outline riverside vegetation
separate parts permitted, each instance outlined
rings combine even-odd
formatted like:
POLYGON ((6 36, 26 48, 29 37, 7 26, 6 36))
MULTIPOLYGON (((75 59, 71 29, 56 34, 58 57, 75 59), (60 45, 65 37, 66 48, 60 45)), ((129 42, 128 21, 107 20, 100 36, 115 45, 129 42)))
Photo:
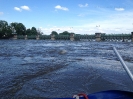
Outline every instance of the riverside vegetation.
MULTIPOLYGON (((13 22, 9 24, 8 22, 4 20, 0 20, 0 39, 8 39, 14 36, 14 34, 19 35, 29 35, 27 36, 36 35, 43 35, 43 33, 38 27, 38 29, 35 27, 30 28, 26 28, 24 24, 23 23, 13 22)), ((58 34, 56 31, 52 31, 50 35, 54 34, 55 35, 65 35, 76 34, 74 33, 69 33, 68 31, 64 31, 64 32, 58 34)))

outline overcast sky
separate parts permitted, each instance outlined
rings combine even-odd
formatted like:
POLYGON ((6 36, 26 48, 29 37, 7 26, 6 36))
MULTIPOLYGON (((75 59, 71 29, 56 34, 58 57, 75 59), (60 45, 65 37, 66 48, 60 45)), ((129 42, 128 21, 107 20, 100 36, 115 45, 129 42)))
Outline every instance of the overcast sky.
POLYGON ((95 32, 112 33, 131 33, 132 30, 133 32, 133 0, 0 0, 0 20, 4 20, 10 23, 13 22, 18 22, 22 23, 27 27, 25 28, 30 28, 33 26, 37 28, 41 28, 41 29, 44 33, 45 34, 50 34, 52 30, 53 31, 57 31, 59 33, 65 31, 74 32, 78 34, 94 34, 95 32))

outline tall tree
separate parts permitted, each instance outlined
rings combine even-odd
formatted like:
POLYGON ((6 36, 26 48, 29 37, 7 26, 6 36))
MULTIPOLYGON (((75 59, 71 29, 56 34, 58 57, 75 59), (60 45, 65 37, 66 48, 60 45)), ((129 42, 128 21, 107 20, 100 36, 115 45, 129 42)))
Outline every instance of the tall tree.
POLYGON ((65 32, 58 34, 61 35, 69 35, 71 34, 67 31, 63 31, 65 32))
POLYGON ((53 31, 52 30, 51 35, 57 35, 59 34, 55 31, 53 31))
POLYGON ((8 32, 7 29, 10 29, 8 27, 8 23, 6 21, 2 20, 0 20, 0 38, 1 38, 6 36, 8 32))
POLYGON ((39 27, 37 30, 37 34, 40 35, 44 34, 43 33, 39 27))
POLYGON ((31 30, 30 28, 26 30, 26 35, 32 35, 31 30))
POLYGON ((38 34, 36 29, 37 28, 33 27, 31 29, 31 34, 33 35, 37 35, 38 34))
POLYGON ((12 30, 15 30, 18 36, 19 35, 25 35, 26 33, 26 28, 22 23, 18 23, 17 22, 9 24, 11 25, 12 30))
POLYGON ((13 34, 16 34, 17 27, 18 23, 16 22, 12 23, 10 23, 10 24, 12 31, 13 34))
POLYGON ((18 35, 25 35, 26 33, 26 28, 22 23, 18 23, 16 32, 17 32, 18 35))
POLYGON ((6 32, 5 36, 8 38, 13 36, 12 33, 12 31, 11 26, 8 26, 6 30, 6 32))

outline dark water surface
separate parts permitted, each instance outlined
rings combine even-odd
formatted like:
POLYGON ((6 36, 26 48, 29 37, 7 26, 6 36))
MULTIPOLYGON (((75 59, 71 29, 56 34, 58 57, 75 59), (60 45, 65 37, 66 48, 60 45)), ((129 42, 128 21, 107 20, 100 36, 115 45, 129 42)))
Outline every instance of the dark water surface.
POLYGON ((83 93, 89 94, 92 93, 105 90, 120 90, 133 91, 133 84, 117 58, 111 46, 115 46, 118 50, 128 66, 133 73, 133 42, 96 42, 74 41, 75 42, 67 41, 56 41, 34 40, 1 40, 0 43, 0 97, 4 99, 19 98, 36 98, 40 97, 44 98, 63 97, 72 97, 74 94, 83 93))

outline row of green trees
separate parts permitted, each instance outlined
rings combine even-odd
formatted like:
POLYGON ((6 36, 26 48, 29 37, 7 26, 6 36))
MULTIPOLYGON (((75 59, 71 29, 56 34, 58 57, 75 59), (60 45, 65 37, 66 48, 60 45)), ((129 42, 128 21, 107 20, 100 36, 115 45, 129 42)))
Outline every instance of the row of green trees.
MULTIPOLYGON (((27 36, 34 35, 42 35, 43 34, 40 29, 35 29, 37 28, 33 27, 30 29, 31 28, 26 29, 25 25, 21 23, 14 22, 9 24, 8 22, 4 20, 0 20, 0 39, 3 38, 11 38, 14 34, 19 35, 29 35, 27 36)), ((69 35, 70 36, 72 34, 76 34, 71 32, 65 31, 61 33, 57 33, 56 31, 52 31, 51 34, 51 35, 55 34, 53 35, 69 35)))
POLYGON ((41 35, 44 33, 40 32, 42 31, 38 29, 38 30, 34 27, 33 27, 30 29, 26 29, 25 25, 24 24, 15 22, 8 24, 8 22, 4 20, 0 20, 0 38, 9 38, 13 36, 14 34, 21 35, 41 35))
POLYGON ((71 32, 65 31, 61 33, 57 33, 56 31, 52 31, 51 34, 52 35, 69 35, 70 36, 72 34, 76 34, 71 32))

